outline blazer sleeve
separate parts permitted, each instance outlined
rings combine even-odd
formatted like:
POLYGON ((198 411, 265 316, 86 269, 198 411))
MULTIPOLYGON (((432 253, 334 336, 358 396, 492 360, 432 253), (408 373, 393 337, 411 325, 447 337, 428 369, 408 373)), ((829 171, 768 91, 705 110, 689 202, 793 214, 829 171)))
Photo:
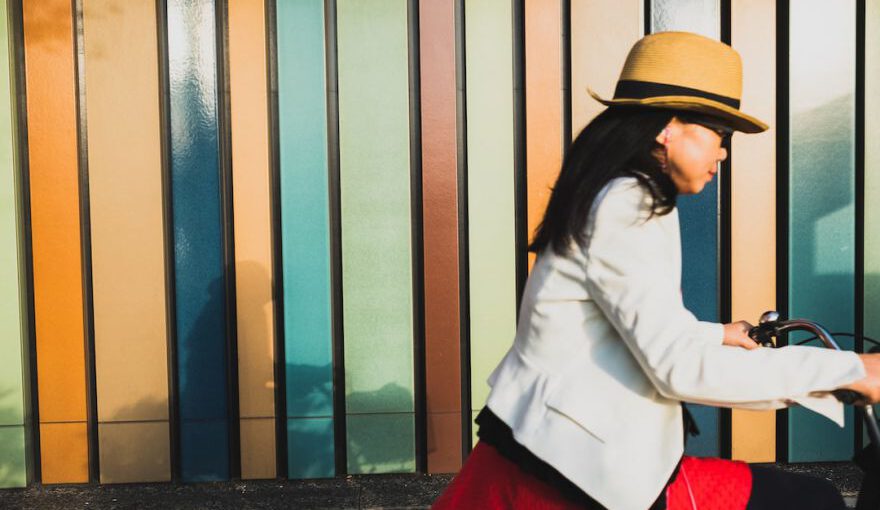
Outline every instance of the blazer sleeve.
POLYGON ((668 275, 676 274, 669 266, 671 258, 661 252, 679 240, 679 233, 663 223, 661 216, 646 219, 647 196, 640 186, 614 186, 594 204, 586 242, 583 248, 587 291, 617 331, 660 394, 668 398, 740 407, 767 408, 781 407, 788 399, 808 396, 811 392, 828 391, 856 381, 865 376, 863 364, 856 354, 803 346, 793 346, 776 349, 761 348, 751 350, 723 345, 723 325, 698 321, 683 305, 678 283, 668 275))

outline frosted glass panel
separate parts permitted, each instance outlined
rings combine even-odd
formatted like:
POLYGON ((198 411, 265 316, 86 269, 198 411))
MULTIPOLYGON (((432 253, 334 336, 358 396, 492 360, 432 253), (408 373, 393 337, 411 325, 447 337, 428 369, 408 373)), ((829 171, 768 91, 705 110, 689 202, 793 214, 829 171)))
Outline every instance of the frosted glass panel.
MULTIPOLYGON (((854 331, 855 216, 854 117, 855 63, 855 2, 851 0, 800 0, 790 5, 790 116, 789 293, 790 316, 817 320, 832 331, 854 331)), ((846 429, 841 429, 818 415, 799 409, 791 409, 789 425, 789 461, 817 461, 848 460, 853 453, 852 410, 848 408, 846 429)), ((840 338, 841 347, 852 348, 852 339, 840 338)))
POLYGON ((720 38, 720 19, 719 14, 720 10, 718 0, 654 0, 651 7, 651 24, 652 32, 671 31, 686 31, 698 33, 713 38, 720 38))

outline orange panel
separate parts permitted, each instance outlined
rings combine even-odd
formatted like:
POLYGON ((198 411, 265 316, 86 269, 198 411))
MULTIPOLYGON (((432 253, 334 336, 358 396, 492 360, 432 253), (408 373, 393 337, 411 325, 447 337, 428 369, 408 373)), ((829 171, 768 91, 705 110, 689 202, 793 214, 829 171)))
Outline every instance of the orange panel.
POLYGON ((83 423, 41 423, 40 428, 40 445, 42 450, 41 463, 42 483, 88 483, 88 458, 87 425, 83 423))
MULTIPOLYGON (((525 0, 526 112, 528 215, 528 228, 530 242, 543 216, 552 187, 556 180, 562 163, 562 107, 561 4, 558 0, 525 0)), ((529 253, 529 269, 534 264, 535 254, 529 253)))
MULTIPOLYGON (((264 6, 263 0, 240 0, 229 4, 229 41, 233 183, 233 201, 235 224, 235 254, 237 319, 242 459, 253 459, 257 452, 274 454, 274 427, 256 427, 243 421, 248 418, 274 418, 274 337, 273 328, 275 309, 273 298, 272 248, 267 83, 264 6)), ((275 476, 273 455, 272 462, 263 466, 250 462, 242 462, 242 478, 270 478, 275 476)))
POLYGON ((84 480, 80 467, 87 463, 86 438, 86 392, 77 144, 77 133, 72 9, 70 0, 24 0, 22 6, 24 27, 32 238, 33 246, 35 322, 40 423, 63 422, 83 424, 66 428, 65 441, 48 440, 41 449, 42 465, 49 468, 43 475, 43 483, 66 483, 84 480))
MULTIPOLYGON (((732 45, 741 54, 743 63, 743 109, 770 124, 771 128, 762 134, 736 135, 732 138, 731 172, 732 208, 731 229, 732 315, 734 320, 746 320, 755 324, 763 311, 775 309, 776 281, 776 235, 775 128, 776 86, 775 82, 776 54, 775 5, 762 0, 735 0, 731 7, 732 45)), ((756 462, 775 462, 776 440, 775 410, 761 413, 741 410, 732 410, 732 455, 734 459, 756 462)))

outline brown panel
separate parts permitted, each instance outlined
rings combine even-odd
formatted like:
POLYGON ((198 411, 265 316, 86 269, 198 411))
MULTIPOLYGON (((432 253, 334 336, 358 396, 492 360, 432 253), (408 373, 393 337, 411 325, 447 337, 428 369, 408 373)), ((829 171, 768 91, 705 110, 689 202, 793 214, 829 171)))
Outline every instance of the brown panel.
MULTIPOLYGON (((529 241, 533 238, 536 229, 543 217, 552 187, 559 173, 562 160, 562 92, 561 3, 557 0, 526 0, 525 6, 526 102, 528 217, 529 241)), ((533 265, 536 255, 529 253, 529 269, 533 265)))
POLYGON ((436 449, 429 453, 428 472, 457 471, 461 463, 461 399, 458 240, 455 41, 454 4, 452 0, 420 0, 420 34, 423 183, 425 332, 426 338, 426 380, 428 423, 428 436, 433 438, 436 449), (437 428, 433 413, 450 413, 456 417, 458 425, 437 428))
POLYGON ((275 418, 245 418, 240 421, 241 451, 241 466, 242 478, 259 479, 276 478, 275 433, 275 418))
MULTIPOLYGON (((731 183, 732 192, 731 249, 732 295, 732 316, 734 320, 746 320, 754 324, 763 312, 775 308, 776 283, 776 241, 775 120, 776 94, 775 5, 761 0, 734 0, 731 7, 732 45, 742 56, 744 75, 742 109, 771 124, 770 130, 760 134, 746 135, 738 134, 733 137, 731 183)), ((732 413, 732 458, 756 462, 775 462, 775 411, 759 413, 734 409, 732 413)))
POLYGON ((160 138, 159 85, 156 4, 153 0, 89 0, 84 3, 85 74, 91 225, 95 339, 101 478, 105 482, 167 480, 168 476, 168 375, 161 145, 160 138), (146 422, 134 424, 112 424, 127 421, 146 422))
MULTIPOLYGON (((274 417, 274 315, 270 199, 267 86, 264 5, 263 0, 243 0, 228 3, 233 182, 233 201, 235 224, 235 253, 240 412, 241 418, 274 417)), ((241 431, 242 479, 274 477, 274 428, 246 427, 243 419, 241 431), (261 464, 245 463, 244 459, 258 458, 256 452, 270 451, 271 471, 261 464), (246 438, 245 432, 260 432, 246 438)))
POLYGON ((587 94, 587 86, 605 97, 611 97, 616 83, 629 49, 643 34, 642 0, 597 1, 593 0, 571 0, 571 66, 572 88, 572 136, 576 137, 589 121, 605 108, 587 94))
POLYGON ((65 441, 54 441, 55 437, 45 438, 41 453, 44 483, 85 482, 81 466, 87 463, 87 451, 79 447, 86 444, 86 388, 83 311, 75 85, 72 6, 70 0, 24 0, 22 4, 25 46, 31 216, 33 252, 34 305, 40 416, 41 423, 62 422, 82 424, 65 428, 65 441))
POLYGON ((101 483, 159 482, 170 481, 170 452, 169 427, 167 422, 101 423, 98 428, 100 448, 101 483))
POLYGON ((428 465, 433 469, 432 473, 455 473, 461 466, 461 413, 429 413, 428 418, 428 465))
POLYGON ((89 478, 87 427, 85 422, 79 423, 40 423, 40 446, 43 453, 41 457, 41 474, 43 483, 87 483, 89 478))

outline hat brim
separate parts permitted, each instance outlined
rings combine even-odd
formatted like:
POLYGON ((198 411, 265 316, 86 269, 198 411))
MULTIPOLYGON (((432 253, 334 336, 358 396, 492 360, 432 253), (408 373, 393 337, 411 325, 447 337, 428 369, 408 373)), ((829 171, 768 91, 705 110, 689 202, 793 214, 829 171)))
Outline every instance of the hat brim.
POLYGON ((725 104, 705 98, 689 96, 660 96, 641 99, 623 98, 607 100, 600 97, 592 90, 588 89, 589 94, 595 99, 606 106, 638 106, 698 112, 714 116, 719 118, 732 129, 746 133, 759 133, 767 130, 769 126, 758 119, 742 112, 725 104))

